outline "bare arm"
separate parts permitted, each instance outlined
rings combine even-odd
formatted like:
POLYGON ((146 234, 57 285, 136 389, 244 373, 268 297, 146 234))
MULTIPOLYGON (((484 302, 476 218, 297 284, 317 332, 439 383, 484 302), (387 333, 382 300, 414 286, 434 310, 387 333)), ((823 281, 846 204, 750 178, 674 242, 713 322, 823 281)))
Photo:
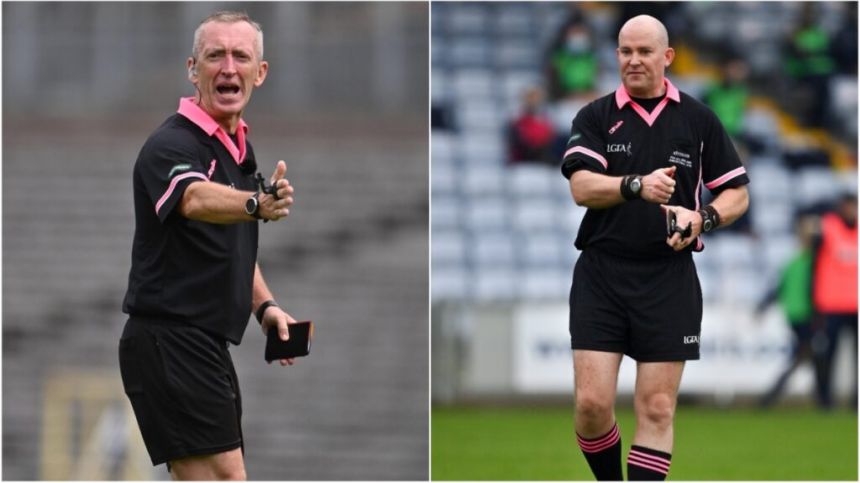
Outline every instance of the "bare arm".
POLYGON ((255 218, 245 212, 245 202, 255 193, 247 191, 239 191, 218 183, 201 181, 197 181, 190 184, 185 190, 177 209, 182 216, 190 219, 212 223, 223 224, 253 221, 255 218))
POLYGON ((716 210, 720 217, 720 226, 726 226, 732 223, 741 217, 747 210, 749 206, 749 196, 747 186, 745 185, 735 188, 728 188, 724 190, 713 200, 711 204, 716 210))
MULTIPOLYGON (((247 214, 245 210, 245 203, 255 193, 247 191, 240 191, 218 183, 198 181, 190 184, 185 190, 177 208, 180 215, 190 219, 212 223, 225 224, 252 221, 256 219, 252 216, 247 214)), ((277 183, 279 200, 275 200, 273 196, 266 194, 260 194, 259 199, 260 204, 259 213, 263 219, 275 221, 287 216, 293 201, 292 195, 294 191, 288 180, 284 179, 286 172, 286 165, 280 160, 272 178, 273 183, 277 183)))
MULTIPOLYGON (((605 175, 586 170, 578 170, 571 175, 570 180, 571 193, 576 204, 592 209, 605 209, 623 203, 625 200, 620 191, 622 177, 605 175)), ((646 201, 654 203, 667 203, 674 191, 675 182, 674 177, 675 167, 660 168, 648 175, 642 177, 641 197, 646 201)))

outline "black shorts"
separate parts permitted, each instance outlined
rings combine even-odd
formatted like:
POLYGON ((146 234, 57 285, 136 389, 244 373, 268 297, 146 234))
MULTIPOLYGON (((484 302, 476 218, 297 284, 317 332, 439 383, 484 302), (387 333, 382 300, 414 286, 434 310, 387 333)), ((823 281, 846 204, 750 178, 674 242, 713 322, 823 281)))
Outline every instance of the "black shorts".
POLYGON ((699 359, 699 343, 702 315, 702 298, 700 285, 691 253, 682 253, 667 258, 644 260, 621 258, 593 249, 585 249, 576 263, 570 297, 570 331, 572 348, 623 353, 640 362, 655 362, 693 360, 699 359))
POLYGON ((195 327, 131 318, 126 324, 119 345, 120 368, 124 389, 131 403, 148 452, 154 465, 189 456, 218 453, 242 447, 241 418, 241 398, 237 378, 226 342, 195 327))

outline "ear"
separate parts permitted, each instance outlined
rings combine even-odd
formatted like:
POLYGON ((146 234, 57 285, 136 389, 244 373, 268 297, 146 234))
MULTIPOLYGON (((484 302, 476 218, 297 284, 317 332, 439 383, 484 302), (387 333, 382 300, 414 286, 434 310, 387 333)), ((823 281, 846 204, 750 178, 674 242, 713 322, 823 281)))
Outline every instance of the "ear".
POLYGON ((186 62, 187 66, 188 74, 188 78, 191 83, 196 85, 198 76, 196 68, 196 64, 193 58, 189 57, 186 62))
POLYGON ((669 47, 668 47, 665 52, 664 56, 665 60, 665 67, 667 68, 671 65, 673 61, 675 56, 675 52, 673 48, 669 47))
POLYGON ((258 87, 262 85, 267 75, 268 69, 268 61, 261 61, 258 69, 256 78, 254 82, 254 87, 258 87))

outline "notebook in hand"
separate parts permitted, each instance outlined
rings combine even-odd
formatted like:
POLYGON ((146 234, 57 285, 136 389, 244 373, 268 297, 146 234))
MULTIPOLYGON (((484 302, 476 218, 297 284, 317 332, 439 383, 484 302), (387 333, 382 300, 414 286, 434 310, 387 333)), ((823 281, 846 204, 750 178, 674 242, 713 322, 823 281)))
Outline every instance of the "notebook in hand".
POLYGON ((309 354, 313 335, 313 321, 303 321, 292 324, 288 324, 289 334, 289 339, 286 341, 279 340, 277 328, 271 328, 267 334, 267 341, 265 351, 265 359, 268 363, 274 360, 292 358, 306 356, 309 354))

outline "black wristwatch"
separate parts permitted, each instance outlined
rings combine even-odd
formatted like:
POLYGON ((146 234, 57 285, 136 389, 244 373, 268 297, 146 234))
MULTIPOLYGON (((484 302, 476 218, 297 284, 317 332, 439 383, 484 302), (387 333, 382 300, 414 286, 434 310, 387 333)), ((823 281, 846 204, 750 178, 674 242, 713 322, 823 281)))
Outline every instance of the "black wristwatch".
POLYGON ((629 175, 622 178, 621 187, 621 193, 624 199, 629 201, 641 197, 642 177, 638 175, 629 175))
POLYGON ((255 316, 258 321, 258 323, 262 324, 262 319, 265 312, 267 308, 274 306, 275 308, 280 306, 273 300, 271 299, 264 302, 259 306, 255 312, 255 316))
POLYGON ((709 232, 718 227, 721 221, 718 212, 710 205, 706 205, 703 209, 699 210, 699 213, 702 218, 702 232, 705 233, 709 232))
POLYGON ((246 201, 245 206, 245 210, 247 214, 253 217, 258 220, 262 218, 259 213, 260 204, 258 197, 260 192, 256 192, 246 201))

